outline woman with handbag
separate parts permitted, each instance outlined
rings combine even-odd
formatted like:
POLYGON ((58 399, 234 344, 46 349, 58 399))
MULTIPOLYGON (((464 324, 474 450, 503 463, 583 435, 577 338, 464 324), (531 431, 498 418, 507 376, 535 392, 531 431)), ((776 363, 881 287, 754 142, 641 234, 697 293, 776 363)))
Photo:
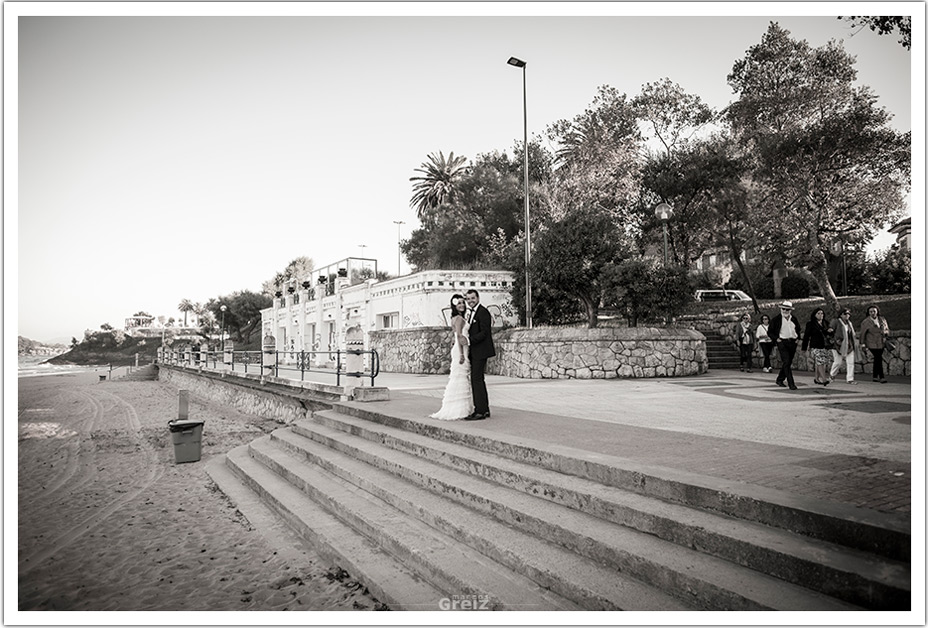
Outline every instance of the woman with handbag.
POLYGON ((825 314, 823 309, 820 307, 815 309, 806 327, 802 344, 802 351, 810 350, 810 357, 814 364, 815 376, 814 380, 816 384, 827 386, 830 381, 829 372, 831 364, 831 351, 833 330, 825 321, 825 314))
POLYGON ((881 317, 877 306, 873 305, 868 308, 868 316, 861 323, 859 336, 861 344, 868 348, 873 357, 873 382, 887 383, 883 368, 883 353, 889 334, 889 329, 885 318, 881 317))
POLYGON ((771 354, 774 347, 774 343, 769 336, 770 318, 766 315, 762 315, 760 324, 756 327, 756 335, 758 343, 763 355, 763 372, 767 373, 771 373, 771 354))

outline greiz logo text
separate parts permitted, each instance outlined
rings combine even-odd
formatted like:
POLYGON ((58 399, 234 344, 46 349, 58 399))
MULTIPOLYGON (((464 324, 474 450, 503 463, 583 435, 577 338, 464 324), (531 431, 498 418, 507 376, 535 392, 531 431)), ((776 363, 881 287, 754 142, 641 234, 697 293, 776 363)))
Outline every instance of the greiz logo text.
POLYGON ((489 606, 490 598, 488 595, 455 595, 450 598, 442 598, 439 602, 439 606, 441 610, 490 610, 489 606))

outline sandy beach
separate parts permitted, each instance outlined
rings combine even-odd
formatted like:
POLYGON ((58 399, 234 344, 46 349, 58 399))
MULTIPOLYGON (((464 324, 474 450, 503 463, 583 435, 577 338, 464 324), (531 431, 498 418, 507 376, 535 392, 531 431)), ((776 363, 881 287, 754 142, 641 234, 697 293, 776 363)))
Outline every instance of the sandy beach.
POLYGON ((189 418, 204 421, 201 462, 176 464, 167 422, 177 417, 178 390, 157 381, 100 381, 96 373, 19 378, 18 431, 18 610, 97 611, 146 611, 201 610, 209 611, 376 610, 377 602, 346 573, 336 571, 287 529, 261 530, 253 527, 218 489, 203 469, 205 462, 280 426, 275 421, 240 414, 229 408, 212 405, 190 396, 189 418))

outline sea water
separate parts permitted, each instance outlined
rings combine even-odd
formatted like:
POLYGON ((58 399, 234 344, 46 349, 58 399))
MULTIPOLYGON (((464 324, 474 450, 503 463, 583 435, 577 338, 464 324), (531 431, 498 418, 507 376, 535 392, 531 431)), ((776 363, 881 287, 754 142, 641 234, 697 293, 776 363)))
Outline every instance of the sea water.
POLYGON ((20 355, 18 358, 18 377, 29 377, 70 373, 102 372, 109 372, 109 365, 84 365, 54 364, 42 363, 54 356, 45 355, 41 356, 27 355, 20 355))

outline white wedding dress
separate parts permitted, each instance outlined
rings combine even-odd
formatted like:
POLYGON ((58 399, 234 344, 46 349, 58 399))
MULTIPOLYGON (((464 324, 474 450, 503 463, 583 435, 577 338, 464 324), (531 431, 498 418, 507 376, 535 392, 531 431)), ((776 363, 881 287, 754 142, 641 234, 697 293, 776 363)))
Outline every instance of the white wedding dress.
MULTIPOLYGON (((470 377, 471 367, 468 355, 464 354, 464 362, 460 364, 461 349, 455 335, 451 353, 451 363, 449 380, 443 395, 441 410, 429 416, 441 420, 453 420, 462 419, 470 415, 474 409, 470 377)), ((462 332, 466 339, 468 335, 469 323, 465 322, 462 332)))

